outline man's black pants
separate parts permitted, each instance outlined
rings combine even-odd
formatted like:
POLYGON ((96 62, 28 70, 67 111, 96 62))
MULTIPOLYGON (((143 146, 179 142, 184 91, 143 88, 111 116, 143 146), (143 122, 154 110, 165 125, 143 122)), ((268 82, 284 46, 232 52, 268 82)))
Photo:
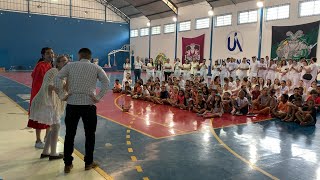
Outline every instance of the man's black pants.
POLYGON ((96 105, 70 105, 68 104, 66 108, 66 115, 65 119, 66 131, 64 146, 64 161, 66 166, 68 166, 72 164, 73 159, 72 154, 74 150, 74 140, 76 133, 79 120, 80 120, 81 117, 83 122, 85 133, 85 155, 84 160, 86 165, 92 164, 93 160, 93 155, 95 143, 95 135, 97 123, 96 105))

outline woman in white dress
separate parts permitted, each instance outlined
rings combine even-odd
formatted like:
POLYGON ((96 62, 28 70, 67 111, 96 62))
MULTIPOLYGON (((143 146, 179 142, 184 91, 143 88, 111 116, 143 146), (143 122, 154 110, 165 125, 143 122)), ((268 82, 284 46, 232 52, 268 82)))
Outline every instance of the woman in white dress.
POLYGON ((298 61, 293 61, 290 71, 291 71, 291 75, 290 79, 292 79, 293 85, 293 87, 298 87, 299 82, 300 78, 301 66, 300 68, 297 62, 298 61))
POLYGON ((184 65, 183 63, 184 77, 185 78, 183 79, 188 80, 192 77, 190 77, 191 72, 190 74, 191 69, 191 65, 189 61, 187 59, 184 65))
POLYGON ((131 66, 129 58, 126 58, 125 63, 123 65, 124 71, 123 78, 125 78, 128 73, 131 75, 131 66))
POLYGON ((169 77, 170 76, 172 71, 172 67, 170 63, 170 59, 168 58, 165 63, 163 67, 163 69, 165 77, 165 81, 168 81, 169 77))
POLYGON ((227 67, 226 66, 226 62, 224 61, 223 60, 222 65, 220 69, 221 70, 220 73, 221 85, 224 86, 224 79, 225 77, 229 77, 229 73, 227 67))
POLYGON ((248 66, 246 58, 243 58, 242 61, 238 67, 238 71, 239 69, 238 74, 239 76, 238 77, 242 82, 243 78, 248 76, 249 64, 248 66))
POLYGON ((281 81, 284 80, 286 81, 287 79, 287 74, 289 70, 289 66, 288 68, 287 63, 285 60, 282 60, 281 63, 281 75, 280 73, 281 77, 280 79, 281 81))
POLYGON ((177 57, 174 61, 174 76, 178 78, 179 77, 181 73, 180 64, 180 59, 178 58, 177 57))
POLYGON ((199 63, 194 57, 193 60, 191 63, 191 69, 190 73, 194 75, 196 75, 198 70, 199 64, 199 63))
POLYGON ((63 158, 63 154, 57 153, 56 150, 60 125, 60 119, 65 109, 65 102, 62 102, 68 98, 68 95, 63 101, 59 99, 57 94, 53 85, 55 77, 62 68, 68 61, 67 57, 61 56, 56 59, 55 66, 57 68, 53 68, 46 73, 40 90, 33 100, 31 104, 30 111, 30 117, 36 121, 43 124, 50 125, 50 129, 45 143, 44 149, 40 157, 41 158, 48 158, 51 160, 59 159, 63 158))
POLYGON ((159 58, 156 64, 156 68, 155 66, 156 73, 155 77, 158 77, 161 82, 162 80, 162 62, 159 58))
POLYGON ((206 63, 206 59, 203 59, 203 62, 199 65, 200 71, 200 77, 203 77, 205 81, 205 83, 208 83, 207 72, 208 67, 207 67, 206 63))
POLYGON ((147 75, 146 76, 146 80, 149 80, 151 77, 154 78, 154 68, 155 70, 153 60, 151 57, 146 67, 146 71, 147 75))
POLYGON ((211 78, 211 82, 213 82, 216 76, 219 76, 220 72, 220 66, 218 62, 218 60, 216 60, 214 65, 212 66, 211 71, 212 69, 211 74, 212 74, 211 78))
POLYGON ((274 82, 275 76, 276 74, 277 64, 275 64, 273 60, 270 60, 269 63, 267 70, 267 73, 266 80, 271 80, 271 82, 274 82))

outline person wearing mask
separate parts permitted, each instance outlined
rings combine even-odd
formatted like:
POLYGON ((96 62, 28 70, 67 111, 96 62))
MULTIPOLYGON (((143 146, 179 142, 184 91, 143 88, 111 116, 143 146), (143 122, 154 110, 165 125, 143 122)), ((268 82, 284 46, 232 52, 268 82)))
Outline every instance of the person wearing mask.
POLYGON ((79 57, 79 61, 68 64, 61 69, 55 79, 54 85, 57 90, 59 98, 67 101, 65 121, 66 132, 64 144, 64 161, 65 165, 64 172, 69 173, 73 167, 72 163, 73 159, 72 154, 74 150, 74 140, 77 130, 78 123, 81 117, 83 123, 85 134, 85 155, 84 159, 85 163, 85 170, 89 170, 98 166, 93 160, 93 155, 95 143, 95 135, 97 124, 97 113, 95 104, 99 102, 106 93, 107 91, 109 80, 105 72, 101 67, 91 63, 90 62, 92 54, 90 49, 86 48, 81 48, 78 53, 79 57), (63 90, 63 80, 66 79, 68 83, 68 90, 66 94, 63 90), (101 87, 99 92, 96 96, 96 88, 97 78, 101 83, 101 87))

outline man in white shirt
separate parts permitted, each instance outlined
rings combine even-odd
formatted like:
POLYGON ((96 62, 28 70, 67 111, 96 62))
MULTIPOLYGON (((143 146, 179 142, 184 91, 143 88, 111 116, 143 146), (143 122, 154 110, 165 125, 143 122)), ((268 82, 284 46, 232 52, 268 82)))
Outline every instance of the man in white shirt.
POLYGON ((306 69, 306 72, 311 74, 312 75, 312 79, 309 81, 305 81, 306 85, 307 89, 308 88, 312 85, 310 84, 315 81, 316 79, 317 81, 317 77, 319 68, 317 64, 316 65, 317 59, 318 58, 312 57, 310 61, 310 65, 306 67, 302 67, 306 69))
POLYGON ((242 81, 244 77, 247 77, 247 73, 249 69, 249 65, 247 63, 247 59, 244 57, 238 68, 239 70, 239 76, 238 78, 242 81))
POLYGON ((89 170, 96 167, 98 165, 93 162, 93 156, 95 141, 95 134, 97 123, 96 105, 107 91, 109 80, 102 68, 90 62, 92 52, 87 48, 81 48, 78 54, 81 61, 68 64, 61 69, 55 79, 54 85, 56 88, 60 99, 65 99, 67 102, 65 122, 66 128, 66 132, 64 146, 64 151, 65 173, 69 173, 73 167, 72 163, 73 159, 72 154, 74 150, 74 140, 76 133, 79 120, 82 118, 85 131, 85 151, 86 153, 84 158, 85 164, 85 170, 89 170), (67 78, 68 86, 68 94, 63 94, 63 79, 67 78), (101 83, 101 88, 98 95, 95 94, 97 78, 101 83))
POLYGON ((259 63, 258 66, 258 77, 260 77, 264 79, 266 78, 267 69, 267 65, 264 60, 264 58, 261 58, 259 63))
POLYGON ((140 58, 138 55, 136 59, 134 62, 134 68, 135 82, 137 82, 137 80, 141 79, 141 71, 143 64, 140 60, 140 58))
POLYGON ((229 63, 229 67, 230 77, 233 77, 231 78, 236 79, 236 73, 237 75, 236 71, 238 67, 238 65, 235 58, 231 58, 231 62, 229 63))
POLYGON ((251 61, 250 64, 250 79, 251 81, 252 77, 257 77, 258 73, 258 61, 257 63, 256 58, 257 57, 253 56, 251 61))

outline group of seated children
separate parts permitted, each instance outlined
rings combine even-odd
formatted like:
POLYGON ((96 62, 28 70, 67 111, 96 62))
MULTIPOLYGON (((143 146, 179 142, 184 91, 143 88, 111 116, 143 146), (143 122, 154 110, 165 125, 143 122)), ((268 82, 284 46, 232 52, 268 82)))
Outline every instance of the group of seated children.
POLYGON ((304 87, 297 87, 293 89, 293 94, 289 96, 287 92, 282 92, 278 95, 274 85, 260 87, 256 85, 252 88, 248 86, 248 80, 246 77, 241 81, 237 78, 235 85, 231 84, 228 78, 224 78, 224 87, 222 88, 218 76, 209 86, 198 76, 193 77, 188 80, 184 80, 181 75, 179 78, 171 76, 167 81, 161 81, 157 77, 153 80, 152 76, 145 84, 140 78, 131 89, 131 81, 125 81, 123 87, 117 79, 114 85, 113 92, 126 94, 134 99, 138 99, 152 102, 156 104, 163 104, 173 106, 184 110, 188 110, 197 113, 197 115, 205 118, 220 117, 224 114, 255 116, 260 115, 270 115, 275 118, 278 118, 285 122, 295 122, 304 126, 316 124, 316 117, 317 109, 320 105, 319 91, 315 88, 310 91, 309 94, 304 94, 304 87), (228 89, 232 86, 236 86, 236 88, 228 89))

